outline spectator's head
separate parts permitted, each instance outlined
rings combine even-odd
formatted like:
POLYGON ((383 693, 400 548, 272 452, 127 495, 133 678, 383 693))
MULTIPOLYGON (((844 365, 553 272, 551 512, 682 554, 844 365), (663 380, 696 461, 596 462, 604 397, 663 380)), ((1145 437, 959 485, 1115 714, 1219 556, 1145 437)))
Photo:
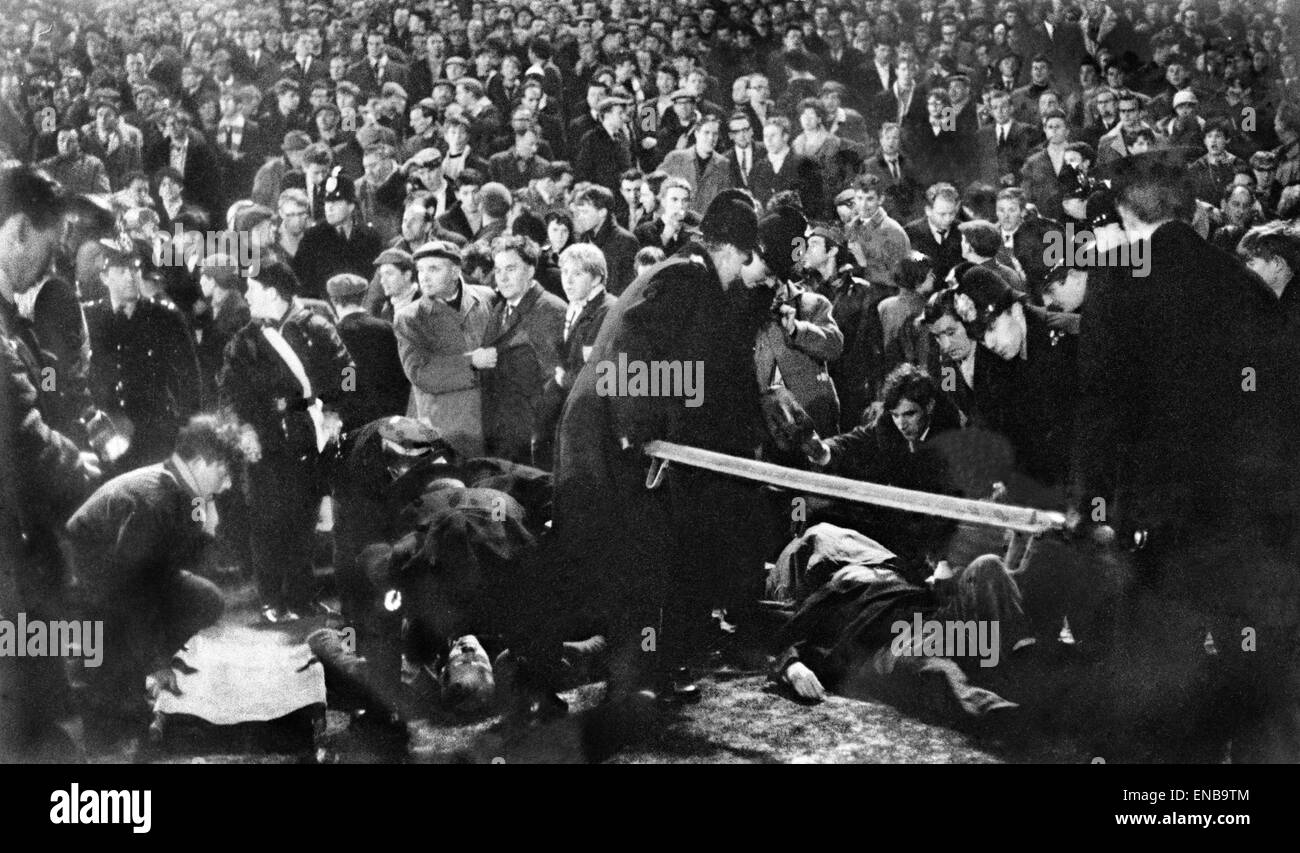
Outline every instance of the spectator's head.
POLYGON ((539 247, 528 238, 516 235, 507 235, 496 238, 492 243, 493 270, 497 293, 509 303, 514 304, 522 297, 532 283, 540 252, 539 247))
POLYGON ((573 173, 571 165, 566 161, 553 161, 549 166, 545 167, 541 175, 536 181, 537 190, 546 200, 554 201, 572 181, 573 173))
POLYGON ((1224 119, 1216 118, 1206 122, 1202 135, 1203 143, 1209 155, 1218 158, 1226 151, 1227 144, 1232 132, 1232 125, 1224 119))
POLYGON ((839 267, 844 248, 844 238, 839 229, 828 226, 815 226, 808 235, 801 263, 805 269, 834 273, 839 267))
POLYGON ((1284 146, 1293 144, 1300 136, 1300 107, 1293 101, 1284 101, 1276 112, 1274 120, 1274 129, 1277 136, 1284 146))
POLYGON ((341 315, 351 309, 360 309, 368 288, 368 282, 360 276, 353 273, 340 273, 330 277, 326 282, 326 289, 330 302, 334 306, 336 314, 341 315))
POLYGON ((246 442, 244 432, 236 422, 211 414, 197 414, 179 429, 174 447, 175 453, 188 469, 199 497, 209 499, 230 489, 232 484, 230 473, 244 462, 246 442))
POLYGON ((159 168, 154 174, 153 181, 155 190, 160 198, 165 202, 173 202, 181 197, 184 187, 184 180, 180 173, 170 166, 159 168))
POLYGON ((1000 230, 1007 232, 1015 232, 1023 222, 1025 216, 1027 200, 1023 189, 1015 186, 1001 190, 998 194, 996 204, 996 213, 1000 230))
POLYGON ((1196 114, 1198 107, 1198 99, 1195 93, 1191 88, 1179 90, 1174 96, 1173 101, 1174 110, 1177 118, 1186 120, 1196 114))
POLYGON ((1140 100, 1134 92, 1124 91, 1117 96, 1117 111, 1125 130, 1131 133, 1139 128, 1142 124, 1141 105, 1140 100))
POLYGON ((291 79, 283 79, 276 84, 275 88, 278 109, 281 114, 287 116, 296 112, 299 108, 301 99, 299 84, 291 79))
POLYGON ((923 368, 905 362, 887 375, 881 387, 880 395, 884 412, 889 415, 890 421, 904 439, 910 442, 918 441, 924 436, 930 425, 939 395, 938 385, 923 368))
POLYGON ((572 207, 574 226, 579 234, 585 234, 599 230, 610 216, 614 205, 613 195, 607 188, 597 185, 590 185, 574 195, 572 207))
POLYGON ((470 135, 469 123, 463 118, 459 116, 448 116, 443 122, 443 137, 448 147, 448 151, 459 152, 465 148, 469 141, 470 135))
POLYGON ((1275 153, 1271 151, 1256 151, 1250 158, 1248 162, 1256 186, 1262 188, 1270 187, 1275 179, 1275 171, 1277 167, 1277 161, 1275 153))
POLYGON ((620 176, 620 194, 629 209, 633 209, 639 206, 641 188, 644 182, 644 175, 639 169, 629 169, 620 176))
POLYGON ((960 207, 960 197, 955 187, 950 184, 941 182, 931 186, 926 190, 925 213, 929 226, 936 231, 946 232, 955 219, 960 207))
POLYGON ((720 120, 716 115, 706 114, 698 122, 694 133, 695 139, 695 150, 699 156, 707 156, 713 153, 717 145, 720 134, 720 120))
POLYGON ((483 185, 479 191, 480 207, 485 217, 494 221, 506 218, 512 208, 513 200, 509 189, 502 184, 495 182, 490 182, 483 185))
POLYGON ((933 262, 928 256, 916 250, 913 250, 899 259, 895 273, 895 282, 900 288, 914 292, 925 297, 934 291, 936 280, 933 262))
POLYGON ((391 176, 396 167, 393 147, 385 143, 378 143, 365 149, 363 153, 362 163, 365 176, 368 181, 375 185, 381 184, 391 176))
POLYGON ((310 221, 310 215, 308 198, 304 190, 293 188, 283 190, 278 199, 277 212, 281 230, 290 237, 300 237, 306 230, 310 221))
POLYGON ((595 245, 588 243, 576 243, 563 250, 559 257, 559 264, 562 284, 567 300, 570 304, 586 300, 593 290, 604 285, 607 279, 607 265, 603 252, 595 245))
POLYGON ((1068 141, 1069 133, 1069 126, 1065 113, 1057 108, 1041 115, 1043 131, 1048 143, 1052 145, 1063 145, 1068 141))
POLYGON ((995 256, 1002 244, 996 224, 985 220, 975 220, 961 223, 959 230, 961 234, 962 256, 968 261, 979 263, 995 256))
POLYGON ((1294 225, 1279 220, 1251 228, 1242 238, 1237 247, 1237 251, 1251 271, 1280 296, 1287 287, 1295 286, 1295 279, 1300 270, 1300 230, 1294 225))
POLYGON ((1109 88, 1102 88, 1095 97, 1094 102, 1096 112, 1107 128, 1112 125, 1118 113, 1117 104, 1117 98, 1115 92, 1109 88))
POLYGON ((598 102, 596 109, 597 117, 604 129, 611 134, 621 131, 626 122, 627 102, 621 98, 607 97, 598 102))
POLYGON ((728 120, 728 132, 732 146, 739 148, 748 148, 753 146, 753 126, 743 112, 734 112, 728 120))
POLYGON ((634 259, 634 269, 637 276, 641 275, 646 270, 665 260, 665 253, 659 246, 649 246, 639 249, 634 259))
POLYGON ((478 215, 481 209, 480 190, 485 182, 481 172, 470 167, 462 170, 456 181, 456 198, 467 215, 474 216, 478 215))
POLYGON ((327 144, 318 142, 310 145, 302 151, 302 169, 304 173, 306 184, 313 186, 319 186, 325 179, 333 164, 333 152, 327 144))
POLYGON ((674 177, 666 177, 660 186, 658 197, 659 207, 664 221, 679 224, 684 221, 691 204, 692 192, 690 185, 684 178, 674 177))
POLYGON ((1086 175, 1095 159, 1095 149, 1087 143, 1079 141, 1070 143, 1066 146, 1064 154, 1064 162, 1080 174, 1086 175))
POLYGON ((791 128, 789 120, 782 116, 768 117, 763 127, 764 145, 770 154, 779 155, 785 152, 789 146, 791 128))
POLYGON ((1044 55, 1040 54, 1031 59, 1030 72, 1031 81, 1034 85, 1041 86, 1047 85, 1050 79, 1051 73, 1051 64, 1049 59, 1044 55))
POLYGON ((1129 147, 1129 154, 1133 156, 1144 155, 1151 151, 1156 146, 1156 138, 1154 130, 1148 126, 1143 126, 1134 131, 1132 141, 1129 147))
POLYGON ((413 257, 422 297, 427 300, 442 299, 454 299, 460 290, 462 267, 462 253, 459 247, 449 241, 435 240, 424 244, 415 250, 413 257))
POLYGON ((804 132, 815 132, 825 129, 828 123, 828 114, 825 106, 819 100, 812 98, 805 98, 798 104, 798 116, 801 127, 804 132))
POLYGON ((881 153, 888 157, 897 157, 900 151, 901 141, 901 129, 899 124, 894 122, 883 122, 880 128, 879 139, 881 153))
POLYGON ((573 221, 567 212, 560 211, 552 211, 546 214, 544 221, 546 227, 548 248, 553 252, 559 252, 569 246, 573 239, 574 227, 573 221))
POLYGON ((380 285, 386 297, 391 298, 400 297, 410 292, 414 282, 415 262, 411 254, 397 248, 389 248, 382 252, 375 260, 374 264, 380 285))
POLYGON ((252 318, 258 320, 279 320, 286 314, 295 297, 300 291, 299 281, 288 265, 277 259, 260 263, 257 275, 248 277, 247 282, 246 296, 252 318))

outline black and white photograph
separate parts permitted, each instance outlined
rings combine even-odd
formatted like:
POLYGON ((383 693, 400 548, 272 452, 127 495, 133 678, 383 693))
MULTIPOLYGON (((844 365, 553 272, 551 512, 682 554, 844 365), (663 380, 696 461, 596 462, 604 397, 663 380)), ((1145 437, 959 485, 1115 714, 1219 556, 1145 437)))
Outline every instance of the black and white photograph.
MULTIPOLYGON (((1238 765, 1300 762, 1300 3, 1285 0, 0 0, 0 763, 120 772, 160 797, 156 765, 664 764, 1049 765, 1238 765)), ((1248 782, 1125 785, 1121 770, 1078 769, 1080 780, 1109 772, 1098 823, 1250 824, 1248 782)), ((146 825, 148 807, 64 775, 34 821, 146 825)))

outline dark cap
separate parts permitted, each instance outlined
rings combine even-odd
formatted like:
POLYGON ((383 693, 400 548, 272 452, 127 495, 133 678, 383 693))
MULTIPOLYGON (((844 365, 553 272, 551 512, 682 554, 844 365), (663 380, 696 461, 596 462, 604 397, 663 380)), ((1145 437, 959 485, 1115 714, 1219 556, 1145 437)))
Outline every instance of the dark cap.
POLYGON ((604 97, 596 104, 596 111, 597 115, 603 115, 612 108, 619 106, 629 106, 632 102, 626 98, 618 97, 604 97))
POLYGON ((373 265, 377 267, 386 264, 393 264, 401 268, 408 269, 412 268, 414 259, 411 254, 400 249, 394 248, 388 248, 381 252, 374 260, 373 265))
POLYGON ((326 283, 326 290, 330 299, 336 301, 363 296, 367 291, 369 286, 367 280, 353 273, 340 273, 330 277, 326 283))

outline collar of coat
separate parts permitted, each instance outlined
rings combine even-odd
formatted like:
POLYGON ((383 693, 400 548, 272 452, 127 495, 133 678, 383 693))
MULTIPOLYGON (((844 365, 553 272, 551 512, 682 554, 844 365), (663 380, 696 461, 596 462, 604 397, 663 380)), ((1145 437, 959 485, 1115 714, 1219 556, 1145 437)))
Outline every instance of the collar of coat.
MULTIPOLYGON (((509 322, 500 329, 498 333, 491 341, 485 340, 483 346, 490 346, 510 336, 513 331, 523 320, 536 304, 544 291, 540 284, 533 280, 513 310, 509 322)), ((504 314, 506 300, 498 294, 493 299, 493 310, 499 310, 504 314)))

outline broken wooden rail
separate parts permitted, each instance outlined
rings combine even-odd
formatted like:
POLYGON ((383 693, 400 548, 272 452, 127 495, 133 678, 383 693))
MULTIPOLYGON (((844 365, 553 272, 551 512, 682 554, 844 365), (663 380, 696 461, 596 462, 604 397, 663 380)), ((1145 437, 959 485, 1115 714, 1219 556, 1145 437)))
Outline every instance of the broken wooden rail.
POLYGON ((652 465, 646 484, 652 487, 662 477, 662 467, 671 462, 746 479, 801 493, 811 494, 905 511, 937 516, 975 524, 996 527, 1034 535, 1064 528, 1065 514, 1053 511, 1001 504, 907 489, 851 479, 813 471, 801 470, 655 439, 645 445, 644 452, 658 461, 652 465))

